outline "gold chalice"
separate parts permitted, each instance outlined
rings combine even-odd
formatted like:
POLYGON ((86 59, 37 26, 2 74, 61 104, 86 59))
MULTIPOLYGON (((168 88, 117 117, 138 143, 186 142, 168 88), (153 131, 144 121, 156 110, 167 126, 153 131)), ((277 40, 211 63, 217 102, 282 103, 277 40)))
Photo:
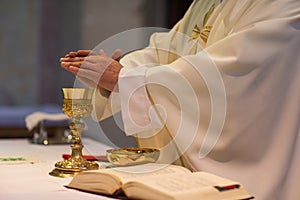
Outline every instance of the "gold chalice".
POLYGON ((71 146, 72 151, 71 156, 69 159, 63 161, 59 161, 55 163, 55 169, 48 174, 58 177, 72 177, 79 172, 87 170, 92 170, 100 168, 97 163, 91 161, 87 161, 82 155, 83 146, 81 142, 81 133, 85 126, 84 122, 81 122, 81 118, 89 116, 91 113, 93 108, 92 104, 92 100, 93 90, 84 88, 63 88, 64 102, 62 108, 63 112, 72 120, 69 125, 73 136, 73 140, 71 146))

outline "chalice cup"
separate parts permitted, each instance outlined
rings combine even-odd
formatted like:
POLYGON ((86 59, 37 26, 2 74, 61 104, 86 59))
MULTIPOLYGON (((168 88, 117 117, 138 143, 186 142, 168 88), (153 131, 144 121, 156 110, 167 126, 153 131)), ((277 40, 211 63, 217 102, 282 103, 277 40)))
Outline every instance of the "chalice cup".
POLYGON ((92 100, 93 90, 85 88, 63 88, 64 101, 62 108, 63 112, 71 119, 69 126, 72 133, 72 142, 71 146, 72 152, 70 158, 66 160, 55 162, 55 169, 48 173, 53 176, 60 177, 72 177, 76 174, 82 171, 89 170, 94 170, 100 168, 96 162, 88 161, 83 157, 82 152, 83 146, 81 140, 81 133, 85 126, 84 122, 81 122, 81 118, 89 116, 91 113, 93 108, 92 104, 92 100))

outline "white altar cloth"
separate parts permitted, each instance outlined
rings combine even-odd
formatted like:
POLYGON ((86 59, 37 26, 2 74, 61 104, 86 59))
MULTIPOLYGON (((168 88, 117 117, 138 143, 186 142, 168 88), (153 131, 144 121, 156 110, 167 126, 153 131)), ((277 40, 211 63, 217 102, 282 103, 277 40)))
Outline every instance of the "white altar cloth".
MULTIPOLYGON (((62 154, 71 154, 71 149, 69 145, 52 145, 47 146, 35 144, 31 144, 27 139, 0 139, 0 158, 26 158, 27 161, 7 162, 0 162, 0 200, 22 200, 26 199, 35 200, 70 200, 68 199, 77 200, 97 200, 99 199, 106 200, 110 198, 99 195, 87 193, 65 188, 64 186, 70 182, 71 178, 59 178, 51 176, 48 174, 54 167, 55 162, 62 160, 62 154)), ((110 147, 87 138, 83 138, 83 143, 84 147, 83 154, 100 155, 105 155, 106 149, 110 148, 110 147)))

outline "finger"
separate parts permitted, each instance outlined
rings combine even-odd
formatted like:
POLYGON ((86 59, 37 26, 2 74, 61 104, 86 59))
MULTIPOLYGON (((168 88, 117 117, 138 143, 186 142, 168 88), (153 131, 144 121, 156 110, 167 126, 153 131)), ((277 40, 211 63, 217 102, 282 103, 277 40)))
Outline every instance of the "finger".
POLYGON ((63 66, 61 67, 70 72, 71 72, 76 75, 76 74, 80 68, 75 66, 69 65, 71 66, 63 66))
POLYGON ((63 66, 61 67, 75 75, 77 74, 80 68, 73 66, 63 66))
POLYGON ((65 58, 60 58, 60 62, 80 62, 78 61, 83 62, 85 58, 83 57, 69 57, 67 58, 63 57, 65 58))
POLYGON ((107 56, 107 55, 103 49, 100 49, 98 53, 100 55, 102 55, 107 56))
POLYGON ((80 57, 84 57, 89 55, 90 54, 96 54, 90 50, 79 50, 76 52, 72 51, 65 55, 65 58, 69 58, 80 57))
MULTIPOLYGON (((97 61, 90 58, 89 61, 86 57, 86 59, 83 59, 83 61, 79 61, 67 62, 63 61, 60 63, 61 67, 62 67, 68 70, 69 67, 71 66, 75 67, 80 68, 91 70, 96 72, 97 71, 103 72, 101 71, 103 71, 98 65, 97 61)), ((91 57, 90 55, 88 58, 91 57)))
POLYGON ((89 55, 95 55, 95 53, 93 51, 89 50, 78 50, 77 52, 77 56, 82 57, 88 56, 89 55))
POLYGON ((68 66, 73 66, 80 67, 81 66, 83 62, 61 62, 61 66, 65 68, 70 67, 68 66))
POLYGON ((70 65, 70 63, 62 62, 60 64, 61 67, 68 70, 68 68, 70 65))
POLYGON ((80 68, 79 68, 75 66, 70 66, 66 69, 76 75, 79 73, 80 68))
POLYGON ((111 56, 114 60, 119 61, 121 57, 123 52, 122 51, 121 49, 116 49, 112 54, 112 56, 111 56))
POLYGON ((107 56, 101 56, 97 55, 99 56, 91 56, 87 57, 83 63, 82 68, 86 68, 90 69, 94 71, 98 71, 102 73, 106 68, 109 68, 112 63, 116 61, 111 58, 107 56))
POLYGON ((69 53, 65 55, 64 58, 70 58, 70 57, 69 53))
POLYGON ((70 58, 75 57, 76 57, 77 53, 72 51, 68 53, 68 55, 67 53, 65 57, 72 57, 70 58))
POLYGON ((84 62, 90 63, 94 63, 94 64, 98 63, 98 64, 102 65, 103 62, 110 62, 108 61, 112 59, 111 58, 104 55, 92 55, 94 56, 89 56, 85 58, 84 62))
POLYGON ((85 58, 84 62, 88 64, 91 63, 96 64, 94 63, 99 63, 100 62, 100 58, 99 57, 101 56, 97 55, 95 56, 89 56, 85 58))

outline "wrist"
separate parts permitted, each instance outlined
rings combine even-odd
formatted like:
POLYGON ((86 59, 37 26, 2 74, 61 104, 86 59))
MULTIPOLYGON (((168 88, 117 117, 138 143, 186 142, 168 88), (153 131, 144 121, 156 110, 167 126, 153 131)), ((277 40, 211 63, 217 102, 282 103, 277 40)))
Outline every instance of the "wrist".
POLYGON ((111 65, 105 70, 99 81, 99 86, 110 92, 118 92, 118 84, 119 74, 121 70, 123 67, 119 62, 115 61, 113 61, 111 65))

